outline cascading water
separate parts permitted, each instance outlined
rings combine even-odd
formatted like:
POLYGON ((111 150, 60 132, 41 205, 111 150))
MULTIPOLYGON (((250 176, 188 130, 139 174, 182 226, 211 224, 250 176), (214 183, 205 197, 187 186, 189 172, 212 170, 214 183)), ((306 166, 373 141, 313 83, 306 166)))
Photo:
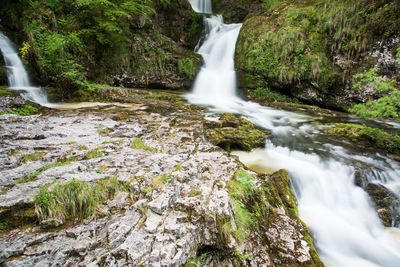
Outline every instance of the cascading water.
MULTIPOLYGON (((262 163, 267 169, 276 170, 283 168, 289 171, 297 198, 300 217, 304 220, 312 232, 315 244, 322 260, 328 266, 400 266, 400 243, 380 222, 367 195, 361 188, 354 185, 355 170, 351 163, 355 161, 380 171, 364 172, 367 180, 384 186, 400 197, 400 165, 379 154, 366 156, 351 152, 326 140, 318 127, 311 123, 318 118, 261 106, 255 103, 243 101, 236 94, 236 80, 233 57, 236 41, 241 25, 237 24, 225 25, 220 16, 211 16, 205 19, 207 36, 198 51, 204 57, 204 64, 199 73, 194 84, 192 93, 187 95, 188 101, 194 104, 207 105, 214 111, 223 111, 241 114, 257 125, 272 131, 274 143, 268 141, 265 149, 251 159, 262 163)), ((209 13, 199 9, 200 1, 190 0, 194 10, 201 13, 209 13)), ((244 155, 238 154, 245 161, 248 154, 244 155)), ((398 228, 392 230, 399 234, 398 228)))
POLYGON ((33 102, 37 103, 43 106, 49 106, 49 104, 46 93, 42 88, 32 87, 30 84, 28 76, 23 64, 19 57, 17 52, 12 43, 1 31, 0 34, 0 49, 2 53, 4 60, 6 64, 5 68, 7 72, 8 79, 9 85, 9 89, 14 90, 20 92, 21 96, 26 99, 33 102))

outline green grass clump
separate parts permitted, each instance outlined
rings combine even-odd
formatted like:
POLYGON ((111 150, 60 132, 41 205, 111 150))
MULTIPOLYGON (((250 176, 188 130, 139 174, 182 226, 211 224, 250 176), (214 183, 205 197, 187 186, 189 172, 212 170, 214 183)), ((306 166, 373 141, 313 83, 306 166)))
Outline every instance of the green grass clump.
POLYGON ((11 113, 23 116, 28 116, 36 114, 38 111, 38 109, 30 105, 26 105, 20 108, 13 108, 11 111, 11 113))
POLYGON ((50 191, 48 187, 42 187, 35 199, 35 213, 40 222, 50 219, 59 219, 63 221, 71 220, 77 218, 82 219, 94 216, 96 213, 96 208, 106 200, 114 196, 115 193, 119 190, 123 190, 123 188, 115 177, 111 177, 100 181, 93 186, 90 186, 87 182, 74 179, 70 181, 56 184, 50 191))
POLYGON ((156 148, 148 147, 150 146, 145 145, 143 141, 137 138, 135 139, 131 142, 131 144, 130 148, 135 149, 147 150, 155 153, 158 151, 156 148))

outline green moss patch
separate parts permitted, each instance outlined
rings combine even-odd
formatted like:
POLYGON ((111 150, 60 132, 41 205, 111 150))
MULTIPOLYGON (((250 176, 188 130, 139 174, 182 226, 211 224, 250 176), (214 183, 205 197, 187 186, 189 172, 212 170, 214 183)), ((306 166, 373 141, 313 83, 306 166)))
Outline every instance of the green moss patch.
POLYGON ((138 149, 150 151, 154 153, 156 153, 158 150, 149 146, 145 145, 143 141, 137 138, 133 140, 132 139, 130 148, 134 149, 138 149))
POLYGON ((69 161, 65 161, 67 162, 58 162, 51 164, 43 166, 38 169, 34 172, 28 175, 26 178, 22 179, 17 179, 16 182, 17 184, 21 183, 25 183, 33 180, 41 173, 51 168, 68 165, 68 164, 72 163, 69 161))
POLYGON ((364 145, 367 147, 378 148, 390 153, 399 154, 400 152, 400 135, 396 134, 389 133, 383 130, 377 128, 373 128, 361 125, 355 124, 351 124, 339 123, 325 129, 325 133, 337 136, 344 137, 350 140, 364 145))
POLYGON ((36 161, 40 159, 46 155, 48 153, 34 153, 30 154, 27 154, 23 155, 21 159, 21 163, 24 163, 36 161))
POLYGON ((228 151, 232 149, 238 149, 242 150, 249 151, 254 148, 263 145, 267 134, 255 128, 253 124, 245 119, 239 118, 232 114, 224 113, 220 118, 219 122, 205 121, 203 125, 205 129, 205 135, 210 142, 228 151))

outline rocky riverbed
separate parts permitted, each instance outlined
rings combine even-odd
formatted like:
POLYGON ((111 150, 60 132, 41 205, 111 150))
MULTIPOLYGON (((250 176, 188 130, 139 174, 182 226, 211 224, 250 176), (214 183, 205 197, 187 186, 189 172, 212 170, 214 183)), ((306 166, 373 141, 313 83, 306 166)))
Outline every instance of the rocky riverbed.
MULTIPOLYGON (((285 170, 269 175, 258 175, 244 168, 235 157, 206 140, 204 125, 209 125, 204 117, 205 109, 188 105, 175 95, 163 93, 142 93, 118 90, 130 104, 104 104, 87 108, 60 110, 41 110, 37 115, 25 116, 6 114, 0 116, 1 139, 0 154, 0 217, 1 221, 0 260, 6 266, 76 266, 197 266, 201 265, 216 266, 282 266, 315 266, 322 265, 316 253, 307 229, 297 216, 296 201, 289 187, 289 178, 285 170), (35 213, 35 197, 42 187, 50 190, 58 185, 74 179, 84 181, 92 185, 111 177, 124 186, 98 207, 95 214, 86 218, 40 220, 35 213)), ((111 99, 119 99, 115 94, 111 99)))

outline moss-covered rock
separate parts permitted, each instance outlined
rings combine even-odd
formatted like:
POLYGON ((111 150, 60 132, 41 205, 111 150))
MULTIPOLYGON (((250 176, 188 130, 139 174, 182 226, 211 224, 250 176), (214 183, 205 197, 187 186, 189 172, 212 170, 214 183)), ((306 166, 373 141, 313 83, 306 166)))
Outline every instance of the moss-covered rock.
POLYGON ((210 142, 216 145, 221 147, 226 150, 237 149, 248 151, 252 149, 263 145, 267 134, 255 128, 255 126, 250 122, 242 118, 238 118, 234 115, 229 113, 223 113, 218 122, 210 121, 204 121, 204 127, 205 135, 210 142))
MULTIPOLYGON (((261 243, 267 249, 269 257, 274 264, 281 266, 324 266, 320 260, 306 226, 297 216, 297 203, 293 192, 290 187, 290 178, 286 170, 281 170, 270 175, 259 175, 258 177, 244 170, 238 169, 230 182, 226 185, 233 204, 234 221, 222 221, 217 225, 222 236, 222 241, 229 243, 232 236, 239 244, 243 244, 247 242, 261 243), (287 236, 288 239, 299 237, 307 242, 307 250, 310 256, 306 261, 301 262, 295 257, 289 256, 298 249, 301 242, 298 242, 290 252, 286 249, 284 242, 277 242, 278 238, 274 233, 273 229, 278 226, 295 229, 302 236, 287 236)), ((255 256, 250 253, 242 253, 238 251, 231 254, 236 257, 236 261, 240 267, 246 262, 246 258, 251 258, 255 256)))
POLYGON ((378 40, 389 40, 397 37, 400 28, 399 19, 395 13, 400 11, 400 4, 394 0, 389 3, 385 1, 327 1, 265 1, 264 7, 266 11, 261 14, 247 16, 243 24, 237 43, 235 61, 240 78, 240 86, 246 88, 269 88, 285 94, 294 96, 302 100, 323 106, 339 108, 345 110, 348 102, 354 101, 353 95, 347 88, 351 88, 351 77, 361 69, 370 67, 376 63, 376 58, 371 57, 371 50, 380 49, 375 47, 378 40))
POLYGON ((397 197, 383 186, 376 184, 370 183, 365 187, 366 191, 369 195, 375 204, 379 217, 385 226, 388 227, 395 226, 400 223, 399 218, 393 218, 396 217, 392 215, 392 210, 400 201, 397 197))
POLYGON ((400 152, 400 135, 398 134, 390 133, 383 130, 377 128, 373 128, 357 124, 353 124, 339 123, 340 124, 335 124, 330 127, 324 129, 325 133, 332 135, 343 137, 347 138, 353 142, 358 143, 366 147, 382 149, 388 153, 399 154, 400 152))

